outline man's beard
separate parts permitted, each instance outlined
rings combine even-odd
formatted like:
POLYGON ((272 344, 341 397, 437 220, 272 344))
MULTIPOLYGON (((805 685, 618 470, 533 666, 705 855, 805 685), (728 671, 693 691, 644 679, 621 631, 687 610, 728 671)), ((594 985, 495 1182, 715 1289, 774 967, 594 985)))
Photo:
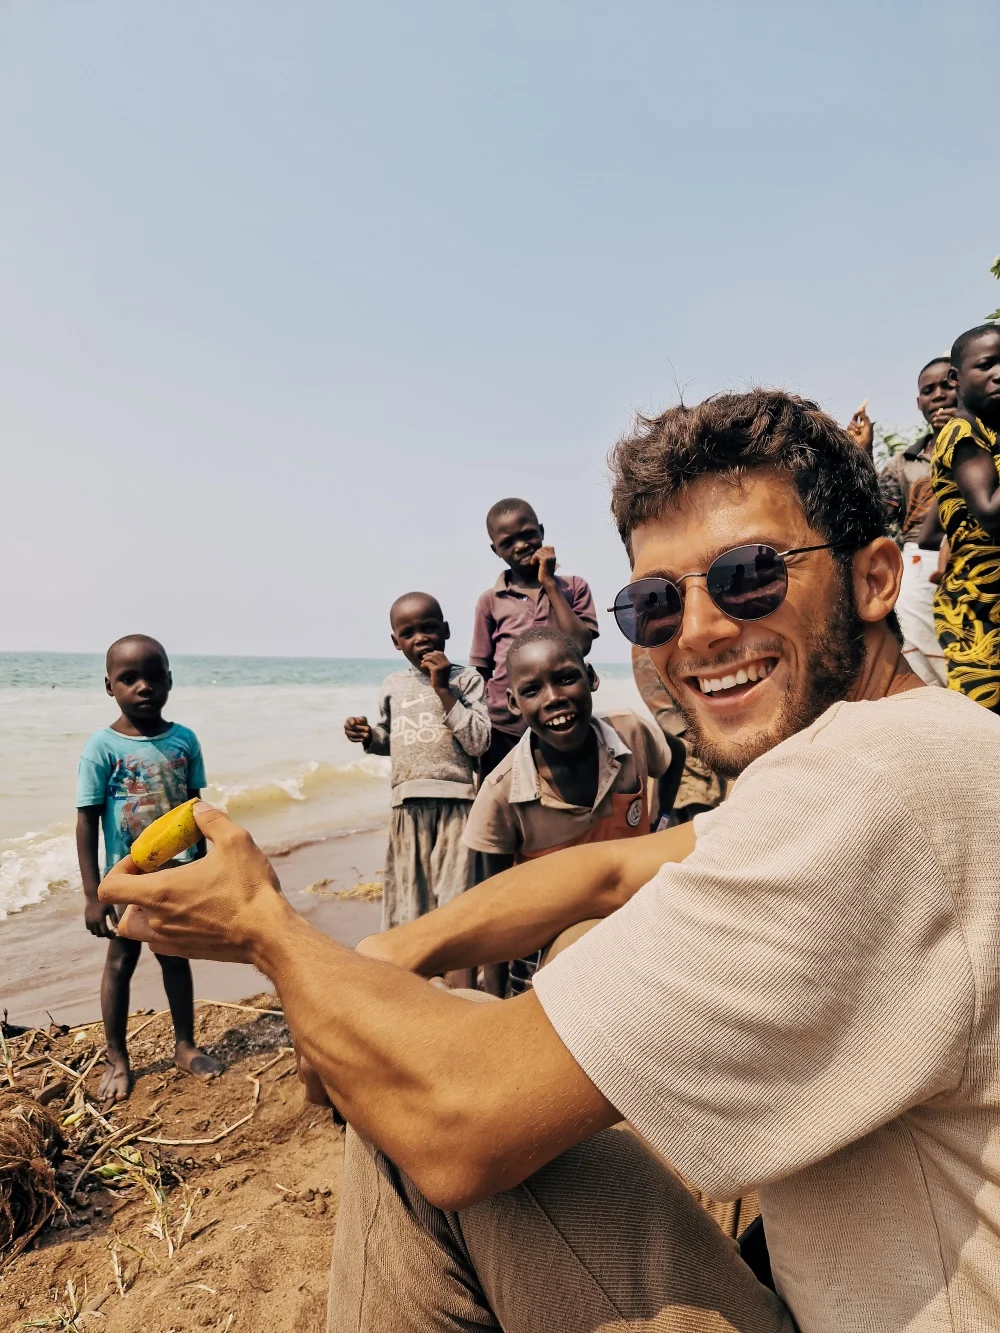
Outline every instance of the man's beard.
POLYGON ((828 622, 807 639, 804 669, 804 687, 797 697, 786 691, 777 716, 772 725, 741 741, 715 741, 704 734, 696 717, 673 696, 674 702, 687 724, 686 740, 701 760, 719 776, 728 779, 736 778, 752 762, 781 742, 812 724, 832 704, 845 698, 859 676, 865 655, 863 623, 858 613, 852 587, 844 587, 828 622))

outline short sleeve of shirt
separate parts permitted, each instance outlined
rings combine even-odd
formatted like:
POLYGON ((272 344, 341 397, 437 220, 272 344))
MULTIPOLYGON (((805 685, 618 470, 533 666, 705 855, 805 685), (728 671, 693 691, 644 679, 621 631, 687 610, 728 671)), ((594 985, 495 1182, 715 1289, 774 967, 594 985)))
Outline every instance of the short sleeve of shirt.
POLYGON ((207 779, 204 760, 200 744, 195 733, 187 728, 183 728, 185 739, 189 745, 188 786, 190 790, 202 790, 207 784, 207 779))
POLYGON ((480 595, 475 606, 472 641, 469 656, 469 664, 475 667, 493 668, 494 662, 494 641, 495 622, 492 614, 491 592, 487 591, 480 595))
POLYGON ((570 594, 568 598, 571 609, 589 630, 595 638, 599 636, 597 615, 592 593, 588 584, 582 577, 576 576, 570 582, 570 594))
POLYGON ((717 1199, 733 1198, 810 1165, 931 1097, 959 1085, 975 1010, 974 976, 954 907, 936 860, 906 804, 862 763, 803 734, 756 761, 737 782, 728 801, 699 822, 696 849, 682 864, 665 866, 632 900, 537 973, 535 991, 562 1041, 602 1093, 681 1173, 717 1199))
POLYGON ((106 746, 102 745, 100 733, 93 735, 87 742, 79 760, 76 794, 76 808, 83 808, 104 805, 107 793, 108 783, 113 764, 113 759, 106 746))
POLYGON ((487 779, 481 787, 472 805, 463 837, 463 844, 473 850, 498 855, 515 855, 522 841, 519 825, 509 803, 503 794, 498 783, 487 779))

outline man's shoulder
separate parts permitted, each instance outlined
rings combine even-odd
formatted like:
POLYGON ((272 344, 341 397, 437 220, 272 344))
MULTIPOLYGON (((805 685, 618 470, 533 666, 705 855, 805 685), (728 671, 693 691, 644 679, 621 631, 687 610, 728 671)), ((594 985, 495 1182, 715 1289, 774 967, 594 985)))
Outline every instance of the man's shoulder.
POLYGON ((797 754, 806 764, 818 750, 831 753, 878 776, 886 791, 924 792, 938 809, 968 794, 960 776, 974 771, 979 784, 995 785, 1000 800, 1000 772, 993 759, 1000 744, 1000 718, 959 692, 925 685, 880 700, 836 703, 811 725, 771 751, 772 755, 784 751, 783 759, 797 754))

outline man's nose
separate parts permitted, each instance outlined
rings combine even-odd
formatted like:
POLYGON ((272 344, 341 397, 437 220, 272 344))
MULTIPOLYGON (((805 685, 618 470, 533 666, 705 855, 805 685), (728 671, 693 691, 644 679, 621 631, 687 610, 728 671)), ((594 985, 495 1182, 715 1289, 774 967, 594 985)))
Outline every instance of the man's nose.
POLYGON ((724 646, 729 646, 742 632, 741 624, 725 615, 716 605, 710 596, 705 583, 687 581, 681 627, 677 640, 678 648, 698 654, 707 654, 724 646))

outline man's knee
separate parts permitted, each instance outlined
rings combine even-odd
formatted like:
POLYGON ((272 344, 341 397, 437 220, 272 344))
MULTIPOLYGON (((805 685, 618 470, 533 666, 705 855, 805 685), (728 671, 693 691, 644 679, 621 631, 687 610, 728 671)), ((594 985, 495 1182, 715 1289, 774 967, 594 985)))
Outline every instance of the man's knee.
POLYGON ((574 924, 562 932, 547 948, 543 953, 542 960, 540 966, 544 966, 560 953, 600 923, 600 919, 590 919, 574 924))

